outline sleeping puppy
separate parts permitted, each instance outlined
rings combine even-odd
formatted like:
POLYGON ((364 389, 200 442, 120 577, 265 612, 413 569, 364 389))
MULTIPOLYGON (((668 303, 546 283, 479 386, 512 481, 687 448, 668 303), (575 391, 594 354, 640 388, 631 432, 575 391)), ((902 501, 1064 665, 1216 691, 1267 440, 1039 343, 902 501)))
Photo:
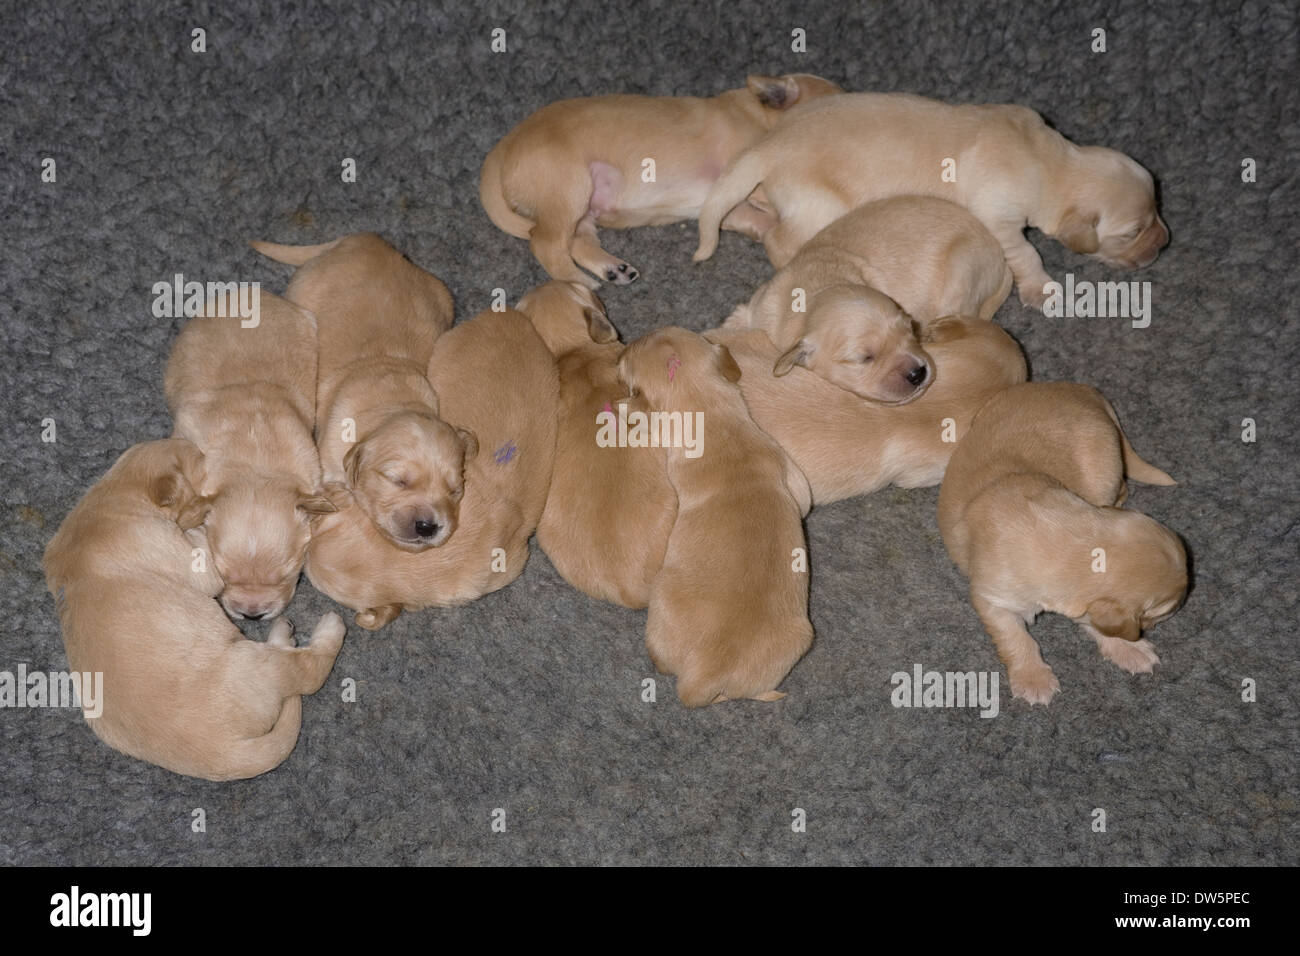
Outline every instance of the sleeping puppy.
POLYGON ((677 500, 667 475, 663 449, 598 446, 598 415, 607 410, 617 415, 621 403, 629 414, 649 411, 643 398, 630 398, 618 380, 617 360, 623 349, 599 299, 582 284, 552 281, 528 293, 518 304, 557 360, 560 390, 556 460, 545 510, 537 530, 538 543, 564 579, 590 596, 637 609, 647 605, 654 576, 661 567, 668 538, 676 516, 677 500))
POLYGON ((394 546, 414 553, 443 545, 456 530, 465 462, 478 452, 474 434, 452 427, 439 417, 439 399, 425 376, 435 340, 453 324, 453 303, 443 282, 415 266, 375 233, 360 233, 317 246, 294 247, 253 241, 253 247, 274 260, 298 266, 285 296, 317 314, 320 354, 316 437, 326 484, 346 487, 351 499, 394 546))
POLYGON ((407 609, 463 604, 504 586, 519 576, 528 557, 528 543, 545 507, 555 452, 558 382, 554 359, 525 316, 518 313, 485 311, 437 339, 427 373, 441 400, 441 414, 454 425, 477 434, 485 452, 467 461, 459 531, 442 547, 416 552, 395 546, 387 536, 381 534, 359 505, 341 498, 341 511, 324 519, 313 536, 306 571, 313 585, 331 598, 357 611, 356 624, 371 630, 382 627, 407 609))
POLYGON ((1180 607, 1187 590, 1186 553, 1178 536, 1146 515, 1118 508, 1128 495, 1124 476, 1150 484, 1173 485, 1171 477, 1140 458, 1129 444, 1109 403, 1092 387, 1068 383, 1028 383, 996 394, 978 413, 952 458, 939 495, 938 520, 948 552, 970 582, 971 600, 1009 673, 1013 696, 1047 705, 1060 686, 1026 627, 1043 610, 1070 617, 1095 639, 1102 655, 1130 673, 1150 673, 1159 659, 1142 633, 1180 607))
POLYGON ((736 383, 742 374, 727 349, 684 329, 670 327, 653 332, 628 346, 618 362, 619 379, 654 412, 704 420, 696 433, 698 456, 692 458, 685 448, 667 448, 667 474, 678 497, 678 507, 661 570, 652 585, 647 622, 647 649, 658 671, 676 675, 678 697, 689 708, 741 697, 770 701, 786 696, 775 689, 812 644, 813 632, 807 615, 808 575, 794 569, 797 553, 806 548, 801 519, 811 506, 807 482, 775 441, 752 421, 736 383))
MULTIPOLYGON (((750 76, 744 89, 732 90, 711 98, 618 95, 564 100, 542 107, 507 134, 487 156, 480 177, 480 200, 492 222, 510 235, 529 239, 533 255, 552 277, 596 288, 600 285, 581 270, 620 285, 636 280, 639 271, 600 248, 596 226, 619 228, 665 224, 695 217, 713 181, 729 161, 773 126, 788 110, 822 96, 842 92, 838 86, 816 76, 797 74, 777 77, 750 76), (649 176, 647 160, 653 160, 653 176, 649 176)), ((719 220, 722 226, 757 237, 775 222, 758 206, 743 203, 719 220)))
POLYGON ((896 408, 863 403, 853 395, 798 367, 779 379, 769 373, 779 353, 762 331, 718 328, 705 334, 707 338, 726 346, 743 372, 739 385, 754 421, 780 443, 809 481, 813 502, 818 505, 878 490, 891 483, 905 488, 933 486, 940 482, 951 454, 981 405, 996 392, 1026 380, 1026 363, 1019 345, 997 325, 980 319, 947 317, 931 325, 924 344, 936 368, 933 384, 919 400, 896 408))
POLYGON ((799 110, 730 164, 713 187, 699 214, 700 244, 694 259, 705 260, 715 251, 721 219, 761 184, 767 204, 781 222, 761 237, 774 266, 782 267, 821 229, 849 211, 874 200, 908 193, 949 199, 969 209, 997 239, 1014 276, 1022 302, 1040 309, 1046 297, 1042 287, 1052 279, 1022 232, 1029 225, 1058 239, 1072 250, 1124 268, 1138 268, 1151 263, 1168 240, 1168 231, 1157 213, 1152 176, 1126 155, 1104 147, 1078 147, 1047 126, 1036 112, 1016 105, 951 105, 903 93, 861 93, 828 98, 799 110))
POLYGON ((177 339, 167 362, 164 390, 174 422, 173 436, 193 442, 206 457, 206 475, 200 491, 205 509, 204 525, 215 569, 224 582, 220 602, 233 617, 253 620, 278 616, 291 601, 302 568, 313 519, 336 509, 322 494, 320 464, 312 437, 316 381, 316 325, 312 314, 285 300, 264 291, 260 295, 260 321, 253 327, 243 327, 240 317, 198 316, 188 322, 177 339))
POLYGON ((302 695, 316 692, 329 674, 346 632, 337 613, 323 615, 307 648, 294 648, 291 625, 285 618, 276 621, 265 644, 246 640, 214 600, 224 584, 206 553, 207 543, 197 526, 206 508, 197 491, 204 484, 203 457, 193 443, 172 439, 138 444, 127 451, 73 509, 47 547, 43 564, 48 586, 58 606, 69 664, 73 671, 103 674, 102 713, 86 718, 93 731, 114 749, 177 773, 213 780, 248 778, 273 769, 293 751, 300 731, 302 695))

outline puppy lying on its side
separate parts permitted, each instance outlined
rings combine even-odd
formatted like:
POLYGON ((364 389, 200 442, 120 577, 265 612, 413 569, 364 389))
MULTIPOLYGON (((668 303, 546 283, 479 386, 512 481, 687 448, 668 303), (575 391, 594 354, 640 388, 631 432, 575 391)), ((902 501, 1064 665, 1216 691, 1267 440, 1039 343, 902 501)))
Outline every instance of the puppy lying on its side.
POLYGON ((807 615, 808 574, 795 569, 798 549, 806 549, 801 519, 811 506, 807 482, 777 443, 751 420, 736 382, 742 375, 727 349, 684 329, 666 327, 629 344, 618 363, 619 378, 655 412, 674 414, 703 421, 696 434, 698 457, 689 457, 684 448, 668 447, 666 468, 679 502, 662 567, 652 586, 647 622, 647 649, 658 671, 676 675, 678 697, 689 708, 740 697, 772 701, 786 696, 775 689, 812 644, 813 632, 807 615))
MULTIPOLYGON (((480 175, 480 200, 492 222, 510 235, 529 239, 534 256, 552 278, 600 286, 580 269, 620 285, 637 279, 637 269, 600 248, 596 226, 619 228, 665 224, 695 217, 709 187, 729 161, 773 126, 788 110, 822 96, 842 92, 838 86, 816 76, 797 74, 778 77, 749 76, 746 87, 709 98, 617 95, 563 100, 543 107, 520 123, 489 152, 480 175), (653 178, 648 180, 648 160, 653 160, 653 178)), ((776 221, 756 206, 742 203, 719 220, 721 226, 758 237, 776 221)))
POLYGON ((528 317, 557 360, 560 392, 556 460, 545 510, 537 530, 538 542, 564 579, 590 596, 635 608, 646 607, 655 573, 659 572, 678 503, 668 477, 662 448, 599 447, 597 417, 605 409, 617 415, 620 403, 626 403, 628 413, 649 411, 643 398, 627 398, 627 389, 618 382, 617 360, 623 350, 599 300, 583 284, 552 281, 528 293, 516 307, 528 317))
POLYGON ((875 491, 891 483, 906 488, 938 485, 953 450, 981 405, 994 393, 1026 380, 1026 363, 1019 345, 997 325, 982 320, 947 317, 931 325, 925 345, 936 369, 934 383, 919 400, 896 408, 871 405, 799 367, 779 379, 769 374, 778 351, 761 331, 718 328, 705 334, 708 339, 726 345, 743 372, 739 385, 754 421, 777 440, 808 479, 815 505, 875 491))
POLYGON ((1043 610, 1068 616, 1095 638, 1102 655, 1130 673, 1150 673, 1159 658, 1141 633, 1175 612, 1184 599, 1188 585, 1185 550, 1178 536, 1146 515, 1118 508, 1128 495, 1124 475, 1149 484, 1173 485, 1171 477, 1140 458, 1128 443, 1108 402, 1092 387, 1068 383, 1028 383, 996 394, 978 413, 951 460, 939 495, 938 520, 950 556, 969 579, 971 600, 1009 673, 1013 696, 1047 705, 1060 686, 1026 627, 1043 610))
POLYGON ((915 196, 902 196, 867 204, 843 216, 814 236, 793 258, 725 321, 724 328, 761 328, 784 352, 773 369, 779 376, 797 363, 865 398, 897 401, 918 399, 933 375, 912 332, 911 320, 923 329, 945 315, 970 315, 989 320, 1010 292, 1013 279, 997 241, 968 210, 945 200, 915 196))
POLYGON ((315 588, 358 612, 355 619, 362 628, 379 629, 407 609, 463 604, 504 586, 519 576, 528 557, 528 543, 545 507, 555 453, 558 382, 554 360, 524 314, 486 311, 439 337, 429 363, 428 376, 441 399, 441 413, 447 420, 478 435, 484 451, 466 464, 464 497, 460 504, 460 526, 455 536, 439 548, 416 552, 396 548, 377 529, 358 505, 347 506, 322 521, 312 539, 306 571, 315 588))
POLYGON ((215 569, 225 583, 219 599, 230 615, 255 620, 280 614, 292 598, 304 561, 313 518, 336 509, 322 494, 320 465, 312 435, 315 407, 317 330, 313 316, 286 300, 265 292, 260 294, 260 316, 257 325, 244 328, 239 317, 200 316, 189 320, 174 344, 165 370, 165 396, 174 421, 174 436, 192 441, 206 457, 206 477, 200 491, 207 509, 203 519, 215 569))
POLYGON ((1123 153, 1102 147, 1078 147, 1047 126, 1036 112, 1016 105, 952 105, 903 93, 859 93, 828 98, 797 111, 729 165, 713 187, 699 214, 700 244, 694 259, 708 259, 716 248, 720 221, 759 186, 780 223, 762 236, 771 262, 781 268, 822 228, 864 203, 906 193, 949 199, 968 208, 995 236, 1013 273, 1022 303, 1041 308, 1046 297, 1042 287, 1052 279, 1022 232, 1028 225, 1056 238, 1072 250, 1127 269, 1152 263, 1169 237, 1156 209, 1152 176, 1123 153))
POLYGON ((207 544, 197 525, 205 508, 196 490, 203 482, 203 457, 192 443, 172 439, 139 444, 128 450, 74 508, 48 546, 43 561, 48 586, 57 603, 70 667, 75 671, 103 673, 103 711, 87 721, 98 736, 115 749, 178 773, 213 780, 247 778, 266 772, 284 761, 297 743, 301 720, 301 695, 317 692, 330 672, 346 631, 338 614, 328 613, 317 623, 309 648, 293 648, 291 623, 282 618, 273 625, 266 644, 246 640, 213 600, 223 585, 212 563, 192 551, 207 544))
POLYGON ((425 376, 435 340, 453 324, 453 301, 443 282, 414 265, 375 233, 360 233, 317 246, 295 247, 253 241, 253 247, 274 260, 298 266, 285 295, 316 314, 319 330, 319 377, 316 435, 326 485, 347 487, 352 499, 395 547, 414 552, 443 545, 456 530, 465 462, 477 453, 474 433, 452 427, 439 417, 439 399, 425 376))

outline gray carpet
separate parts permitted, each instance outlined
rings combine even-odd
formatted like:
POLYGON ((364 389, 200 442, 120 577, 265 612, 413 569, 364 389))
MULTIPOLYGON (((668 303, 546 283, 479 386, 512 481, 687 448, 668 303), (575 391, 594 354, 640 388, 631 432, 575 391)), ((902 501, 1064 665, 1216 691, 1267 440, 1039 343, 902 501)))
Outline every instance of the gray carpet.
MULTIPOLYGON (((1046 319, 1008 301, 997 319, 1025 345, 1035 379, 1089 381, 1111 398, 1137 450, 1181 481, 1175 489, 1134 486, 1130 503, 1183 534, 1195 559, 1195 586, 1185 608, 1153 633, 1163 663, 1152 677, 1122 675, 1067 620, 1047 616, 1033 629, 1064 688, 1049 710, 1012 701, 1004 678, 1000 716, 890 706, 894 671, 999 669, 935 527, 936 489, 884 492, 818 509, 809 516, 815 647, 786 680, 787 701, 684 711, 662 678, 656 704, 641 703, 643 614, 591 601, 565 584, 539 551, 514 585, 466 608, 407 615, 379 634, 350 629, 331 682, 307 704, 298 750, 276 772, 220 786, 181 778, 110 751, 70 710, 0 710, 0 863, 290 864, 471 863, 1236 864, 1297 862, 1297 545, 1297 240, 1297 19, 1293 3, 1177 4, 1162 12, 1112 0, 978 7, 938 2, 779 5, 739 0, 711 12, 654 3, 364 4, 117 4, 89 1, 8 12, 0 39, 0 213, 8 233, 0 282, 4 334, 0 557, 1 670, 65 668, 57 620, 38 566, 43 547, 79 496, 129 444, 170 432, 161 387, 164 359, 181 323, 151 316, 152 284, 173 277, 258 280, 279 291, 287 273, 245 247, 248 238, 313 243, 362 229, 379 231, 452 288, 461 320, 487 306, 495 286, 516 298, 545 277, 522 242, 495 231, 479 207, 475 183, 484 154, 514 123, 553 98, 606 93, 707 94, 740 85, 747 72, 815 71, 855 90, 909 90, 955 101, 1015 101, 1036 108, 1072 140, 1118 147, 1156 173, 1173 242, 1153 267, 1124 277, 1034 235, 1054 277, 1149 279, 1156 307, 1148 330, 1114 319, 1046 319), (509 53, 490 53, 492 28, 506 29, 509 53), (208 52, 190 53, 192 27, 206 28, 208 52), (340 182, 342 158, 357 159, 358 182, 340 182), (1093 27, 1106 29, 1107 53, 1089 52, 1093 27), (42 158, 56 158, 57 183, 40 182, 42 158), (793 28, 807 30, 807 54, 790 52, 793 28), (358 702, 341 701, 342 678, 358 681, 358 702), (1258 182, 1242 183, 1242 158, 1256 159, 1258 182), (1243 678, 1258 681, 1257 702, 1241 701, 1243 678), (44 418, 56 420, 57 443, 39 440, 44 418), (490 832, 493 808, 506 809, 506 832, 490 832), (1239 440, 1245 417, 1257 422, 1257 442, 1239 440), (792 809, 806 810, 807 832, 792 832, 792 809), (206 833, 191 832, 193 809, 206 810, 206 833), (1093 831, 1094 808, 1106 810, 1106 832, 1093 831)), ((635 286, 604 290, 609 312, 627 341, 663 323, 710 328, 769 274, 760 246, 728 233, 712 261, 693 267, 694 225, 605 233, 606 247, 643 270, 635 286)), ((302 627, 333 606, 304 581, 290 613, 302 627)))

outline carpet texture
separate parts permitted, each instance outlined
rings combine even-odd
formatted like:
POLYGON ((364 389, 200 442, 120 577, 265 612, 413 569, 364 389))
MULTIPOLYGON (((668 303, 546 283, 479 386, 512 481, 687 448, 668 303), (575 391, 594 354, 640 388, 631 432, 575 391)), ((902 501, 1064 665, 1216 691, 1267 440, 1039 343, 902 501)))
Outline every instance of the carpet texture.
MULTIPOLYGON (((299 747, 276 772, 225 786, 184 779, 110 751, 71 709, 0 709, 0 864, 499 864, 503 863, 1230 864, 1300 862, 1297 802, 1298 703, 1297 274, 1297 8, 1289 3, 1134 5, 1096 0, 984 7, 935 2, 690 5, 570 2, 463 4, 84 3, 16 8, 0 33, 0 210, 8 235, 0 278, 4 433, 0 434, 0 671, 67 667, 39 556, 65 514, 126 447, 170 432, 162 394, 163 361, 182 321, 152 316, 153 284, 173 277, 286 284, 287 272, 245 246, 254 237, 301 244, 374 229, 450 286, 461 321, 488 306, 497 287, 513 301, 545 278, 523 242, 496 231, 477 203, 477 173, 487 150, 522 117, 555 98, 610 93, 709 94, 740 85, 748 72, 814 71, 852 90, 910 91, 957 102, 1018 102, 1036 109, 1071 140, 1120 148, 1154 172, 1173 242, 1149 270, 1121 275, 1031 233, 1054 278, 1149 280, 1155 305, 1149 329, 1118 319, 1043 318, 1009 300, 996 318, 1025 346, 1034 379, 1088 381, 1110 397, 1137 451, 1179 479, 1177 488, 1133 487, 1130 503, 1183 534, 1194 558, 1194 587, 1185 608, 1153 633, 1162 661, 1153 677, 1121 674, 1067 620, 1047 615, 1033 629, 1064 690, 1048 709, 1013 702, 1001 674, 1001 713, 891 706, 895 671, 1001 671, 937 533, 934 489, 891 490, 817 509, 808 518, 816 644, 783 685, 789 699, 684 711, 662 677, 656 703, 642 702, 644 614, 594 602, 569 587, 536 548, 520 580, 468 608, 407 614, 378 634, 352 626, 327 687, 307 702, 299 747), (491 52, 493 29, 505 29, 507 53, 491 52), (356 159, 356 183, 341 181, 343 159, 356 159), (206 53, 192 52, 192 29, 205 29, 206 53), (342 679, 356 680, 357 702, 343 702, 342 679), (790 50, 795 28, 806 30, 806 53, 790 50), (1106 52, 1091 52, 1094 28, 1105 29, 1106 52), (56 160, 56 182, 41 181, 45 158, 56 160), (1258 440, 1242 442, 1244 418, 1254 419, 1258 440), (44 419, 54 419, 57 441, 41 441, 44 419), (491 830, 494 809, 505 809, 505 833, 491 830)), ((693 266, 694 223, 603 234, 606 247, 642 270, 640 282, 602 295, 626 342, 664 323, 709 329, 770 274, 760 246, 728 233, 712 261, 693 266)), ((303 581, 290 613, 303 632, 332 604, 303 581)))

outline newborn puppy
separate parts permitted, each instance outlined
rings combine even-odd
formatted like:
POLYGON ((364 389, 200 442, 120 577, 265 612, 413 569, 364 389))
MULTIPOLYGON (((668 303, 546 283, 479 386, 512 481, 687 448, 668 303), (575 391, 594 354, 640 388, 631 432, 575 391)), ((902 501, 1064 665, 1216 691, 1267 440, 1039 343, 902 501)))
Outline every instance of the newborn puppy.
POLYGON ((947 317, 931 325, 924 343, 935 367, 933 384, 917 402, 892 408, 866 403, 800 367, 777 379, 768 373, 779 354, 766 335, 756 330, 720 329, 706 333, 706 338, 727 346, 743 373, 739 384, 754 422, 779 442, 808 480, 815 505, 873 492, 892 483, 905 488, 932 486, 940 482, 951 454, 979 408, 993 393, 1026 380, 1026 363, 1019 345, 996 324, 978 319, 947 317))
POLYGON ((442 547, 416 552, 395 546, 345 494, 340 512, 324 519, 313 536, 306 571, 315 588, 358 612, 355 619, 361 628, 379 629, 407 609, 463 604, 504 586, 519 576, 528 557, 528 543, 545 507, 555 452, 558 381, 553 357, 523 314, 486 311, 439 337, 429 362, 428 376, 441 399, 441 413, 450 423, 477 434, 485 452, 467 462, 459 531, 442 547))
POLYGON ((198 316, 188 321, 174 344, 167 363, 164 386, 167 403, 174 420, 174 437, 191 440, 206 457, 206 475, 202 487, 205 530, 216 571, 224 582, 219 601, 233 617, 255 620, 279 615, 292 599, 304 561, 313 518, 336 510, 322 494, 320 465, 312 435, 315 407, 317 328, 312 314, 270 293, 260 292, 260 321, 246 328, 239 317, 198 316))
POLYGON ((415 266, 378 235, 363 232, 319 246, 294 247, 254 241, 253 247, 274 260, 298 266, 285 295, 318 316, 320 359, 316 435, 325 482, 333 487, 346 487, 351 499, 395 547, 414 552, 443 545, 455 531, 464 484, 464 463, 478 452, 473 432, 452 427, 439 417, 439 399, 425 376, 435 340, 453 324, 453 303, 443 282, 415 266))
POLYGON ((114 749, 181 774, 215 780, 246 778, 266 772, 281 763, 296 746, 301 722, 301 695, 317 692, 330 672, 346 631, 338 614, 328 613, 317 623, 309 648, 293 648, 292 625, 283 618, 275 623, 265 644, 247 641, 212 599, 223 590, 201 531, 192 529, 202 517, 203 456, 191 442, 174 439, 141 443, 128 450, 74 508, 47 547, 43 564, 48 586, 58 607, 69 664, 73 671, 103 674, 102 713, 86 719, 96 734, 114 749))
POLYGON ((1126 499, 1125 475, 1148 484, 1173 485, 1168 475, 1138 457, 1129 444, 1109 403, 1092 387, 1068 383, 1028 383, 997 393, 978 413, 952 458, 939 495, 938 520, 948 552, 970 582, 971 600, 1009 673, 1013 696, 1047 705, 1060 687, 1026 627, 1043 610, 1068 616, 1095 638, 1102 655, 1130 673, 1150 673, 1159 658, 1141 633, 1179 608, 1187 591, 1186 553, 1178 536, 1146 515, 1117 508, 1126 499))
POLYGON ((727 349, 684 329, 666 327, 629 344, 618 363, 619 378, 655 412, 704 420, 695 436, 700 454, 690 458, 684 448, 667 448, 667 471, 679 502, 662 567, 652 586, 647 621, 647 649, 658 671, 676 675, 678 697, 689 708, 740 697, 772 701, 786 696, 775 689, 812 644, 813 632, 807 615, 808 575, 795 569, 798 554, 806 548, 801 519, 811 506, 807 482, 776 442, 752 421, 736 383, 742 375, 727 349))
MULTIPOLYGON (((749 76, 746 87, 709 98, 618 95, 564 100, 542 107, 507 134, 487 156, 480 177, 480 200, 492 223, 513 236, 529 239, 533 255, 552 277, 597 288, 600 284, 578 268, 619 285, 637 279, 638 270, 600 248, 596 227, 624 228, 672 223, 695 216, 713 181, 729 161, 773 126, 789 110, 822 96, 842 92, 838 86, 816 76, 797 74, 778 77, 749 76)), ((719 220, 720 226, 758 237, 775 222, 758 206, 743 203, 719 220)))
POLYGON ((710 192, 699 214, 700 243, 695 260, 708 259, 715 251, 721 219, 761 184, 767 203, 781 222, 762 236, 771 262, 781 268, 821 229, 853 209, 872 201, 908 193, 949 199, 969 209, 997 239, 1014 276, 1022 302, 1040 309, 1046 297, 1042 287, 1052 280, 1022 232, 1029 225, 1054 237, 1073 250, 1128 269, 1152 263, 1168 240, 1168 231, 1157 214, 1152 176, 1126 155, 1104 147, 1078 147, 1047 126, 1035 111, 1012 105, 951 105, 903 93, 861 93, 828 98, 798 111, 729 165, 710 192))
POLYGON ((619 383, 616 362, 623 349, 599 299, 582 284, 552 281, 528 293, 516 306, 530 321, 557 360, 560 390, 556 460, 547 501, 537 531, 538 543, 566 581, 592 597, 636 608, 646 607, 654 577, 660 569, 678 504, 667 476, 663 449, 597 445, 598 416, 607 410, 617 416, 620 404, 626 405, 626 415, 649 411, 643 398, 628 398, 626 388, 619 383))

